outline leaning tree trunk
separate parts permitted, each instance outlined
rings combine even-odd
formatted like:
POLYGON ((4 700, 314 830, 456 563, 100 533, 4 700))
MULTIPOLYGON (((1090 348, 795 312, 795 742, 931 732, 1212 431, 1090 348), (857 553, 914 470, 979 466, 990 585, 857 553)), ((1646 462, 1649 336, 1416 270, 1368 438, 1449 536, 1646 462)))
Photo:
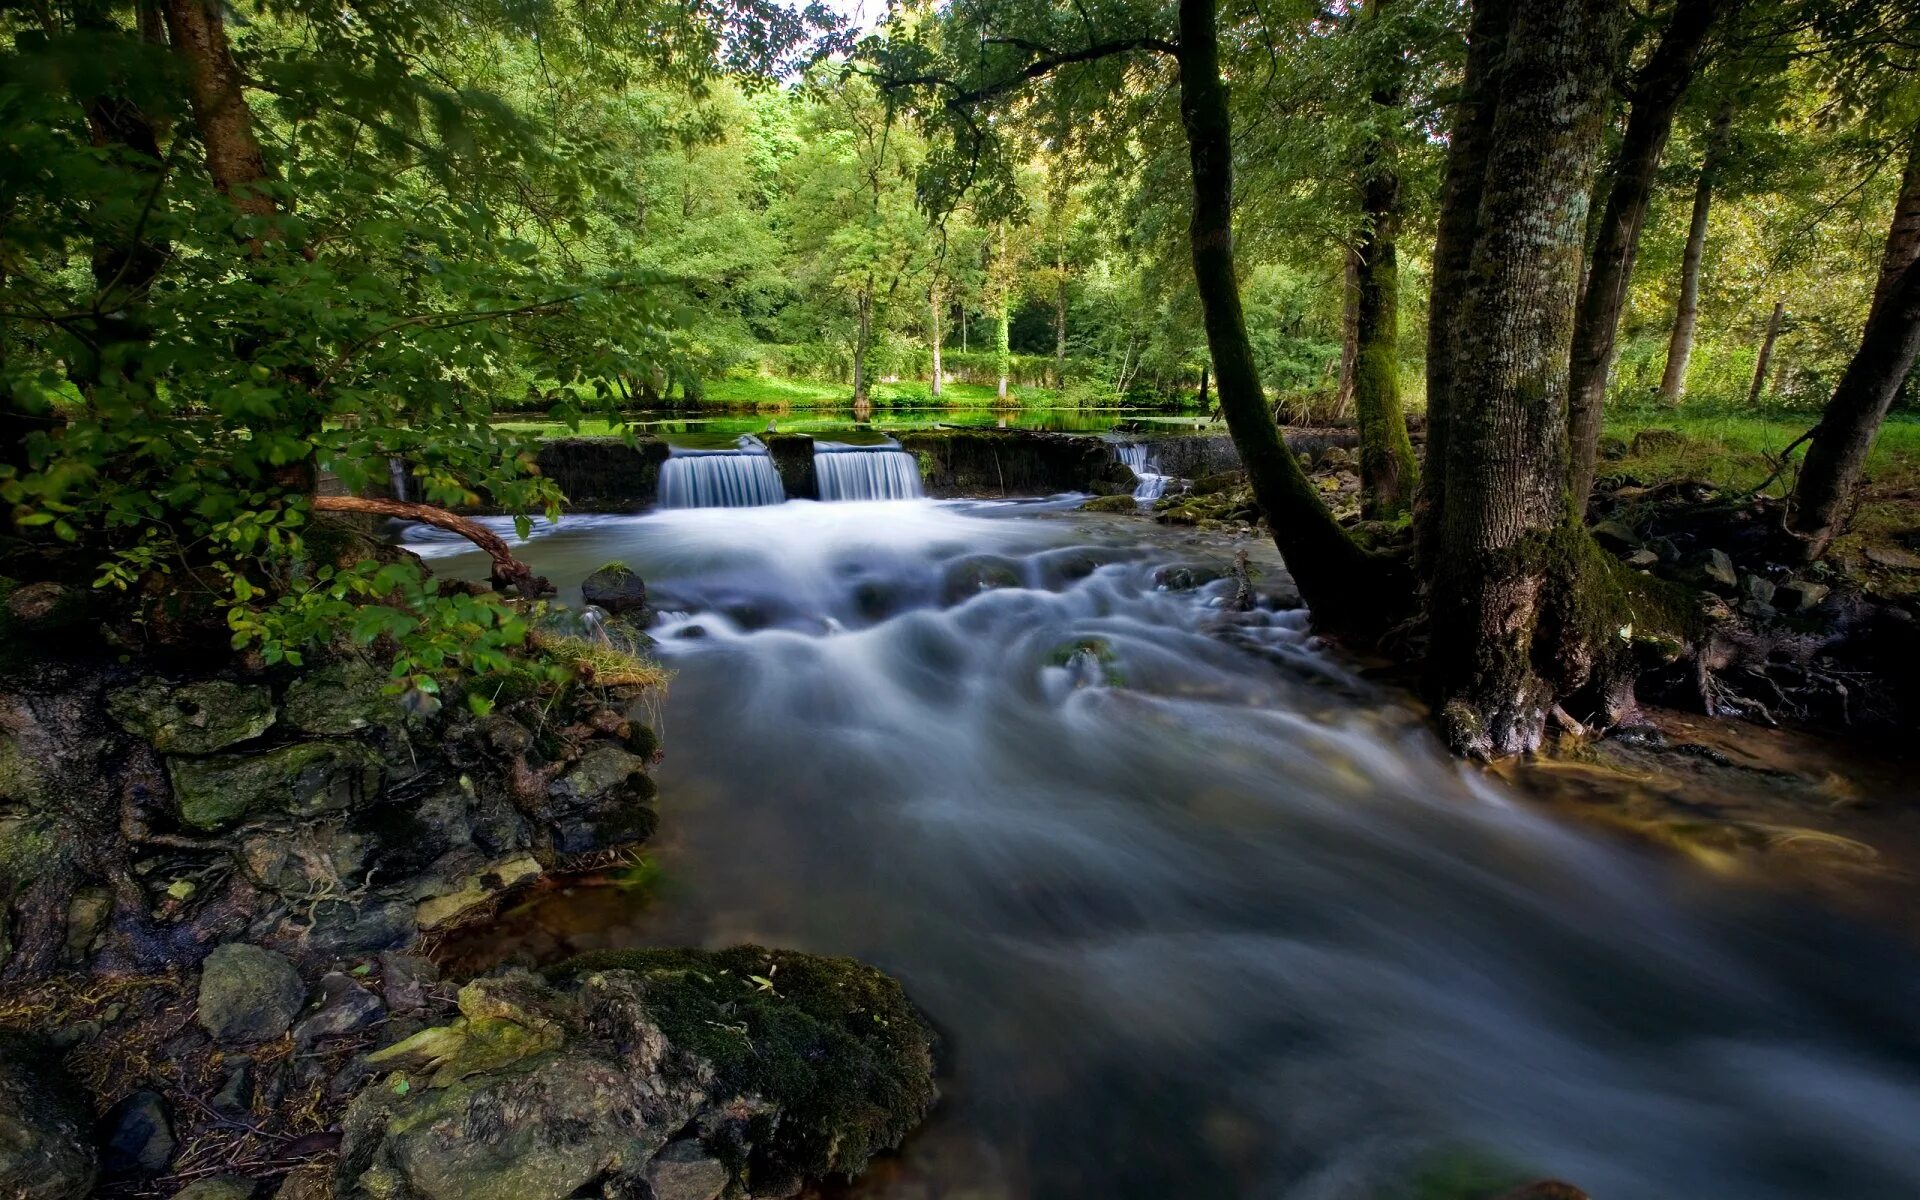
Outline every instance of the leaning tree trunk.
MULTIPOLYGON (((1366 150, 1361 186, 1362 228, 1354 257, 1356 282, 1354 401, 1357 416, 1364 515, 1371 519, 1390 519, 1408 510, 1418 481, 1417 467, 1403 414, 1399 392, 1397 235, 1400 221, 1400 182, 1388 134, 1377 134, 1366 150)), ((1396 118, 1401 99, 1401 62, 1397 51, 1392 61, 1382 65, 1382 77, 1370 96, 1376 120, 1382 127, 1396 118)), ((1389 0, 1371 0, 1364 12, 1375 19, 1389 0)))
POLYGON ((1604 399, 1616 349, 1617 333, 1657 172, 1677 109, 1691 83, 1709 30, 1733 0, 1679 0, 1654 52, 1635 77, 1632 109, 1618 154, 1608 174, 1609 185, 1580 300, 1571 354, 1570 391, 1571 491, 1576 512, 1584 511, 1596 468, 1604 399))
POLYGON ((1320 626, 1374 634, 1393 602, 1395 589, 1383 586, 1384 565, 1359 548, 1333 518, 1283 440, 1267 406, 1245 325, 1232 248, 1232 145, 1227 89, 1220 76, 1214 0, 1179 0, 1180 104, 1190 157, 1192 189, 1190 248, 1219 404, 1259 506, 1265 514, 1288 569, 1320 626))
POLYGON ((1688 236, 1683 256, 1680 292, 1660 392, 1669 403, 1678 404, 1684 395, 1686 375, 1694 343, 1698 316, 1700 272, 1715 180, 1725 148, 1732 113, 1730 104, 1723 107, 1716 117, 1706 146, 1696 190, 1688 236))
POLYGON ((1447 738, 1461 752, 1489 758, 1537 749, 1557 698, 1589 682, 1601 634, 1586 617, 1587 575, 1605 560, 1569 509, 1566 492, 1568 367, 1582 256, 1582 214, 1594 170, 1604 101, 1623 13, 1619 0, 1582 0, 1565 4, 1514 6, 1500 57, 1498 109, 1486 147, 1472 253, 1458 294, 1436 298, 1435 313, 1453 308, 1444 502, 1428 594, 1431 635, 1428 669, 1447 738))
POLYGON ((1511 16, 1511 0, 1478 0, 1472 6, 1468 32, 1468 51, 1460 93, 1452 114, 1448 156, 1441 189, 1439 216, 1432 262, 1427 349, 1427 437, 1425 463, 1416 505, 1417 558, 1423 574, 1431 576, 1437 564, 1445 498, 1446 462, 1449 450, 1456 346, 1460 330, 1458 306, 1452 301, 1464 290, 1475 242, 1485 171, 1503 80, 1499 65, 1511 16))
POLYGON ((1908 156, 1892 221, 1884 248, 1871 311, 1877 310, 1891 292, 1908 264, 1920 255, 1920 124, 1911 133, 1908 156))
POLYGON ((1772 309, 1757 356, 1755 369, 1747 400, 1748 408, 1759 405, 1767 379, 1768 370, 1784 318, 1784 299, 1776 301, 1772 309))

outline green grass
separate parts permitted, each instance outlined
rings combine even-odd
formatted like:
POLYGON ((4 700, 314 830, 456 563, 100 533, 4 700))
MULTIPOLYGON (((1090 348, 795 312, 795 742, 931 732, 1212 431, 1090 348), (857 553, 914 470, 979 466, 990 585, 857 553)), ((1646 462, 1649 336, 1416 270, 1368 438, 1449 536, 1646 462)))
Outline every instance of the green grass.
MULTIPOLYGON (((1630 474, 1649 481, 1676 478, 1700 479, 1726 489, 1739 490, 1756 486, 1773 471, 1778 454, 1811 428, 1817 418, 1814 414, 1792 412, 1761 414, 1638 408, 1609 413, 1604 434, 1631 442, 1637 433, 1653 428, 1677 431, 1684 440, 1678 445, 1629 454, 1625 459, 1600 463, 1600 474, 1630 474)), ((1868 462, 1869 481, 1880 486, 1904 487, 1920 480, 1920 418, 1896 414, 1884 424, 1868 462)), ((1782 484, 1777 481, 1771 490, 1777 494, 1782 484)), ((1805 449, 1795 451, 1796 461, 1805 449)))
MULTIPOLYGON (((784 406, 846 408, 852 404, 851 385, 760 377, 717 379, 705 385, 703 403, 710 406, 737 407, 784 406)), ((870 388, 871 402, 880 407, 920 406, 937 407, 1045 407, 1055 403, 1058 394, 1051 389, 1010 386, 1008 400, 1000 401, 993 386, 955 382, 944 384, 939 399, 932 398, 926 381, 875 382, 870 388)))

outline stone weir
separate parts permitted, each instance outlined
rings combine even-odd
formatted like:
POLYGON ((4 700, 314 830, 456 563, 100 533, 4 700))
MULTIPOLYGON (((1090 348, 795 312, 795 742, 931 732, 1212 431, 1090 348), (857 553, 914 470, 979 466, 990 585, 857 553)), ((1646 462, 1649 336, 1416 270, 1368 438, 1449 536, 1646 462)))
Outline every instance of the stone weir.
MULTIPOLYGON (((1022 430, 945 428, 890 434, 892 441, 917 461, 925 494, 937 498, 1037 497, 1072 492, 1106 495, 1131 493, 1138 482, 1118 450, 1123 445, 1145 444, 1153 469, 1175 479, 1193 479, 1239 467, 1238 455, 1226 433, 1062 433, 1022 430)), ((536 457, 541 471, 558 483, 572 509, 603 512, 642 511, 658 502, 662 467, 672 455, 666 440, 642 435, 631 443, 619 438, 563 438, 544 443, 536 457)), ((763 439, 789 499, 822 499, 815 438, 803 433, 769 434, 763 439)), ((1287 442, 1296 452, 1315 455, 1331 446, 1353 446, 1356 437, 1350 429, 1288 429, 1287 442)))

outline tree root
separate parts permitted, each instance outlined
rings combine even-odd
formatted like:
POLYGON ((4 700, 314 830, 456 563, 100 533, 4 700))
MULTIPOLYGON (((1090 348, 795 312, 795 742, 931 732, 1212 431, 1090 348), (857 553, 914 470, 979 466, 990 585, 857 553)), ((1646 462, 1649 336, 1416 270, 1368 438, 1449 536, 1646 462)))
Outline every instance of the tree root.
POLYGON ((479 523, 444 509, 429 505, 376 498, 322 495, 312 497, 312 507, 317 512, 351 513, 382 516, 421 522, 462 536, 489 555, 492 562, 491 579, 496 589, 504 591, 511 586, 527 599, 549 594, 557 590, 543 577, 535 575, 531 569, 513 555, 505 540, 479 523))

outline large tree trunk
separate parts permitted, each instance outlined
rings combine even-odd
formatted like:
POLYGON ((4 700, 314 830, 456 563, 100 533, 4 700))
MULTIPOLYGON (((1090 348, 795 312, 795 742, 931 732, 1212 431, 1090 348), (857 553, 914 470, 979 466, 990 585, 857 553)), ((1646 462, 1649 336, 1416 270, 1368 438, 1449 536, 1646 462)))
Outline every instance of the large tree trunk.
MULTIPOLYGON (((1354 398, 1359 427, 1363 514, 1370 519, 1390 519, 1408 510, 1419 476, 1399 396, 1397 235, 1400 222, 1400 182, 1388 134, 1380 133, 1367 147, 1361 185, 1362 227, 1356 253, 1356 348, 1354 398)), ((1397 51, 1391 61, 1381 64, 1379 81, 1371 95, 1375 123, 1382 128, 1399 119, 1402 62, 1397 51)), ((1371 20, 1384 8, 1388 0, 1371 0, 1364 11, 1371 20)))
POLYGON ((1838 384, 1813 435, 1785 523, 1790 552, 1806 562, 1823 555, 1839 531, 1877 432, 1920 352, 1920 215, 1920 127, 1916 127, 1900 194, 1884 248, 1878 286, 1859 349, 1838 384))
POLYGON ((1514 6, 1499 61, 1498 106, 1483 160, 1473 248, 1457 294, 1436 296, 1434 312, 1457 311, 1452 332, 1444 493, 1436 553, 1431 560, 1429 672, 1447 737, 1457 750, 1486 758, 1537 749, 1556 699, 1589 682, 1600 637, 1584 613, 1585 576, 1603 559, 1567 506, 1567 380, 1582 253, 1582 213, 1592 181, 1605 96, 1619 40, 1620 0, 1572 0, 1565 4, 1514 6))
POLYGON ((1749 408, 1759 404, 1766 384, 1769 366, 1784 319, 1784 299, 1776 301, 1772 309, 1757 356, 1755 369, 1747 401, 1749 408))
POLYGON ((1189 242, 1219 403, 1255 496, 1272 529, 1275 540, 1318 625, 1374 633, 1396 590, 1382 586, 1384 565, 1360 549, 1333 518, 1282 439, 1266 403, 1245 324, 1232 248, 1232 146, 1227 90, 1220 76, 1214 0, 1179 0, 1180 103, 1191 165, 1192 205, 1189 242))
POLYGON ((1660 392, 1668 402, 1678 404, 1684 394, 1686 376, 1697 328, 1700 273, 1714 186, 1726 145, 1732 110, 1730 104, 1722 107, 1715 119, 1705 150, 1696 189, 1688 237, 1683 255, 1681 285, 1660 392))
POLYGON ((242 73, 233 59, 218 0, 165 0, 165 19, 174 49, 185 63, 190 106, 202 140, 207 168, 217 190, 227 197, 243 216, 257 219, 258 228, 246 232, 249 240, 257 247, 261 238, 272 234, 278 207, 267 186, 269 178, 243 91, 242 73))
POLYGON ((1732 0, 1679 0, 1654 52, 1634 79, 1632 108, 1620 149, 1607 175, 1608 187, 1576 318, 1570 376, 1571 491, 1576 512, 1584 510, 1595 472, 1604 398, 1616 349, 1617 333, 1659 164, 1671 131, 1674 115, 1696 72, 1702 46, 1718 15, 1729 7, 1732 0))
POLYGON ((1358 250, 1349 247, 1343 255, 1342 290, 1342 333, 1341 354, 1334 406, 1334 416, 1343 420, 1351 410, 1354 398, 1355 370, 1358 355, 1358 316, 1359 294, 1358 271, 1358 250))
POLYGON ((1488 155, 1504 77, 1499 67, 1511 18, 1512 0, 1476 0, 1471 9, 1464 77, 1451 119, 1448 157, 1442 187, 1430 285, 1430 312, 1427 336, 1427 445, 1416 509, 1417 556, 1422 574, 1431 577, 1437 566, 1446 481, 1446 464, 1452 432, 1452 398, 1459 325, 1457 298, 1465 286, 1473 252, 1488 155))
POLYGON ((1054 380, 1056 389, 1064 388, 1067 356, 1068 284, 1063 260, 1057 260, 1057 268, 1059 275, 1055 298, 1054 326, 1055 340, 1054 357, 1055 361, 1054 380))
POLYGON ((929 336, 931 361, 930 396, 937 400, 942 395, 943 379, 942 348, 943 337, 942 328, 942 297, 940 285, 937 279, 930 289, 929 310, 929 336))

